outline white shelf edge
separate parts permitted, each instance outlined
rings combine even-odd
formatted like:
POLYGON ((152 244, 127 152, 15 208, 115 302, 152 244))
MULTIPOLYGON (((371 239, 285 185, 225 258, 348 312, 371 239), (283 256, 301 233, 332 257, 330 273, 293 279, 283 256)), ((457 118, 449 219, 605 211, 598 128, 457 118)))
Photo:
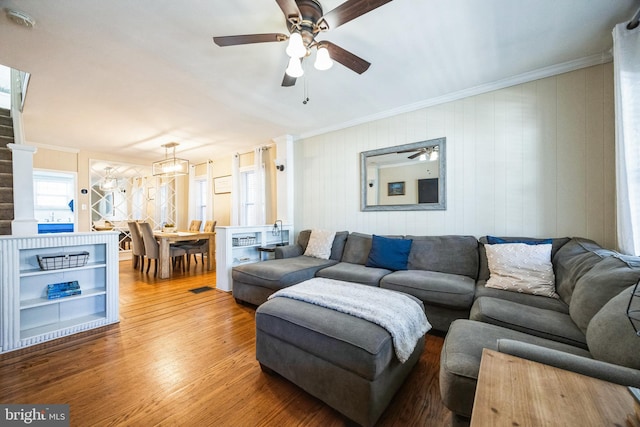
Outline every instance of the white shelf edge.
POLYGON ((104 262, 100 262, 98 263, 89 263, 83 266, 79 267, 66 268, 47 270, 36 269, 22 270, 20 272, 20 277, 26 277, 44 275, 74 271, 102 268, 106 267, 108 265, 104 262))
POLYGON ((75 300, 93 297, 101 295, 106 295, 106 288, 96 288, 92 289, 82 290, 82 293, 78 295, 74 295, 55 299, 39 298, 32 299, 21 301, 20 306, 21 310, 44 306, 49 305, 62 303, 75 300))
POLYGON ((20 331, 20 339, 23 340, 50 333, 72 327, 80 329, 83 324, 104 320, 105 325, 107 321, 106 312, 101 312, 95 314, 83 316, 63 321, 60 321, 33 328, 20 331))

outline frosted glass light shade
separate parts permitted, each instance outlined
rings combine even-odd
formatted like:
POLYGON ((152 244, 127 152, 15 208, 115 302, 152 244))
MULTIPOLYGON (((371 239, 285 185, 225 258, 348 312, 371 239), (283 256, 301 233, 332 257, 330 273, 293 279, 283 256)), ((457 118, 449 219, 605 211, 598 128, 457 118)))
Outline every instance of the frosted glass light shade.
POLYGON ((314 64, 314 67, 319 70, 326 70, 332 67, 333 61, 330 56, 327 47, 320 47, 317 49, 316 60, 314 64))
POLYGON ((174 157, 160 161, 154 162, 152 164, 152 172, 153 176, 164 176, 169 177, 173 176, 186 175, 189 173, 189 161, 187 160, 174 157))
POLYGON ((289 39, 289 43, 286 49, 287 55, 291 58, 301 58, 305 56, 307 52, 306 48, 304 45, 302 38, 300 34, 295 32, 290 35, 289 39))
POLYGON ((118 183, 116 178, 109 177, 105 177, 100 183, 99 186, 100 190, 105 191, 114 191, 118 190, 118 183))
POLYGON ((301 77, 304 73, 304 71, 302 67, 300 59, 292 57, 289 61, 287 69, 285 70, 286 74, 292 77, 296 78, 301 77))

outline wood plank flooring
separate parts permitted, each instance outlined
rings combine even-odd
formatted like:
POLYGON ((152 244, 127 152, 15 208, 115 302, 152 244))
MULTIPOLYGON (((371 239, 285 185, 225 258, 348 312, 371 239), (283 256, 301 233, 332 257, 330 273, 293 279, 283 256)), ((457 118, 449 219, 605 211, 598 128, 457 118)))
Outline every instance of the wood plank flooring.
MULTIPOLYGON (((202 262, 185 273, 174 273, 171 279, 157 279, 133 269, 129 261, 120 262, 120 323, 20 350, 0 355, 0 403, 70 404, 71 426, 150 426, 154 425, 193 426, 349 426, 349 420, 283 378, 263 373, 255 359, 255 309, 235 304, 232 295, 216 290, 195 294, 188 289, 215 285, 215 272, 202 272, 202 262)), ((450 412, 441 404, 438 384, 439 358, 443 337, 428 335, 424 354, 379 421, 378 426, 442 426, 450 424, 450 412)))

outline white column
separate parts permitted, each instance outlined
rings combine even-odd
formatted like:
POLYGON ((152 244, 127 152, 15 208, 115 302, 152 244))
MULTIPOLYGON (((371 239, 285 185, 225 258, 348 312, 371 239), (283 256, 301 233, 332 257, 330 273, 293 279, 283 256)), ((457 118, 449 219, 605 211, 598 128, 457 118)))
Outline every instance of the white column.
POLYGON ((33 156, 37 149, 36 147, 22 144, 7 144, 7 147, 12 151, 13 171, 13 188, 14 210, 14 219, 12 223, 12 235, 21 236, 33 235, 38 234, 37 221, 34 215, 34 198, 33 175, 33 156))
POLYGON ((294 224, 294 157, 293 148, 294 140, 292 135, 286 135, 274 139, 277 151, 277 164, 284 166, 284 171, 276 171, 277 181, 277 219, 282 220, 284 224, 294 224))

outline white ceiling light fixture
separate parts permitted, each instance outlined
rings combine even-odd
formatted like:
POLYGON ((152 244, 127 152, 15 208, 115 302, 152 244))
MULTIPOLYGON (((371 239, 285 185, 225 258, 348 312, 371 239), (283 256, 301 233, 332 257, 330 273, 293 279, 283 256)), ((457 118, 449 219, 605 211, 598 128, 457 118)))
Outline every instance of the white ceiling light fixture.
POLYGON ((35 21, 32 17, 25 13, 21 11, 16 10, 7 8, 5 11, 8 19, 17 24, 24 27, 31 28, 35 25, 35 21))
POLYGON ((286 74, 292 77, 296 78, 301 77, 304 73, 304 71, 302 67, 301 60, 298 58, 292 57, 289 61, 287 69, 285 70, 286 74))
POLYGON ((110 192, 119 190, 117 178, 112 175, 113 167, 105 167, 105 176, 100 182, 99 187, 101 191, 110 192))
POLYGON ((287 55, 291 58, 303 58, 307 53, 307 49, 304 44, 301 34, 298 32, 292 32, 289 38, 289 43, 286 49, 287 55))
POLYGON ((333 65, 333 61, 330 56, 328 49, 322 44, 318 46, 316 56, 316 60, 314 64, 315 68, 322 71, 330 69, 333 65))
POLYGON ((158 161, 152 163, 152 175, 155 176, 171 177, 183 175, 187 175, 189 172, 189 160, 178 158, 175 155, 175 148, 180 144, 176 142, 172 142, 162 145, 165 149, 165 159, 158 161), (168 157, 168 150, 172 148, 172 157, 168 157))

